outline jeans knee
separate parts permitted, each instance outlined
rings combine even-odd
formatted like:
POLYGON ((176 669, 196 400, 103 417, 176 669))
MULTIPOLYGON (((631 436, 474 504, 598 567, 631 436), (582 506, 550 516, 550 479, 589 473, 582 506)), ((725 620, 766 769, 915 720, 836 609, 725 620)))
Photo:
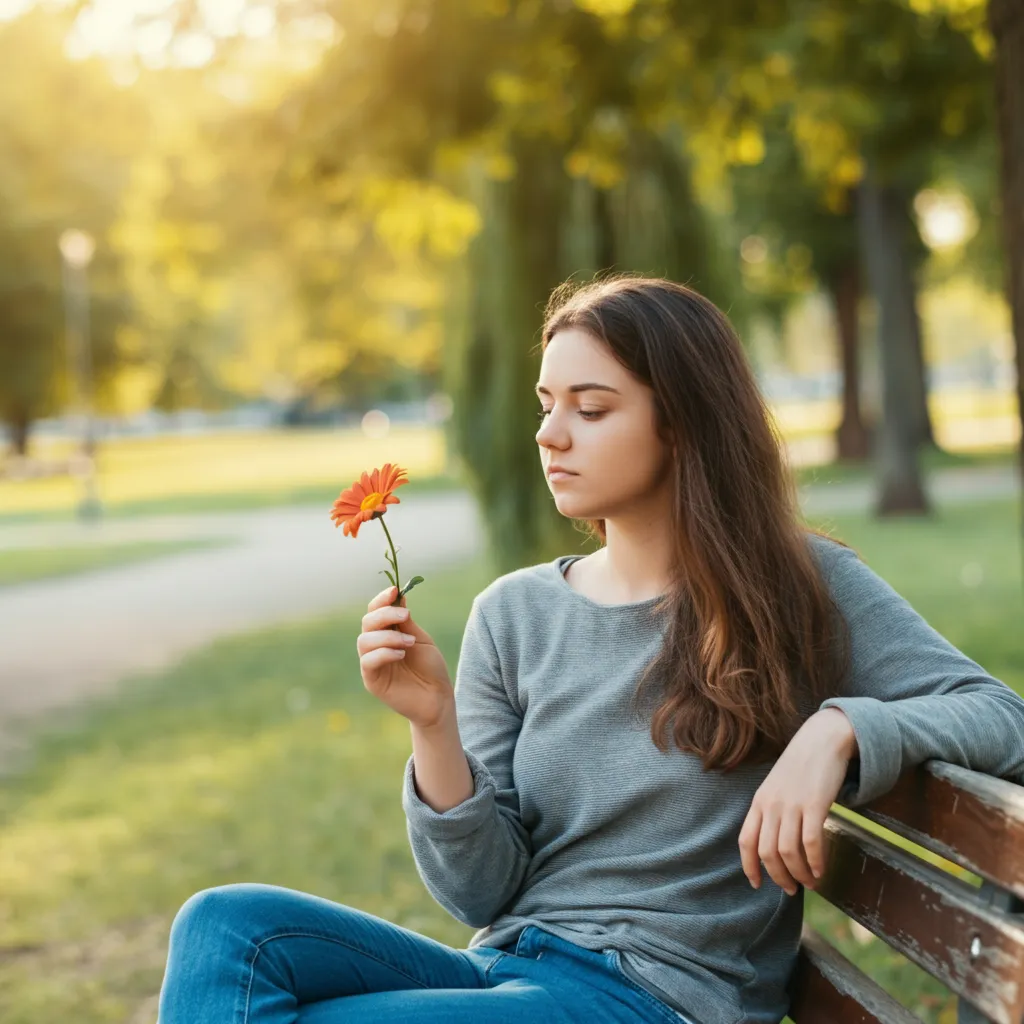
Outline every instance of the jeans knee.
POLYGON ((171 945, 185 942, 192 946, 206 936, 223 935, 228 922, 237 918, 250 897, 252 886, 247 883, 232 883, 199 890, 182 904, 171 923, 170 937, 171 945))

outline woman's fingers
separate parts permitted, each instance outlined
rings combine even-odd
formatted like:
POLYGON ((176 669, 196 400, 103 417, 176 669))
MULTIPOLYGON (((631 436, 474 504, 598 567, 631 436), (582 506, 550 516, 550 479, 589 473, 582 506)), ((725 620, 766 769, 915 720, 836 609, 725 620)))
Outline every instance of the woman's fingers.
POLYGON ((389 663, 403 660, 405 656, 405 650, 396 650, 390 647, 379 647, 360 657, 360 669, 365 683, 375 682, 376 674, 384 670, 389 663))
POLYGON ((761 864, 757 850, 763 817, 759 807, 755 802, 748 813, 739 836, 739 845, 741 857, 742 868, 752 887, 759 888, 761 883, 761 864))
POLYGON ((795 892, 797 883, 789 872, 780 850, 780 835, 783 823, 782 815, 769 808, 762 819, 757 840, 757 856, 771 878, 782 888, 791 894, 795 892))
POLYGON ((368 611, 372 611, 393 603, 397 595, 398 587, 391 586, 382 591, 372 598, 368 605, 368 611))
POLYGON ((388 629, 378 629, 358 634, 356 645, 360 655, 368 653, 382 647, 401 650, 407 649, 413 645, 415 638, 410 634, 388 629))
POLYGON ((797 884, 802 884, 806 887, 813 888, 814 881, 810 866, 805 855, 803 844, 803 815, 800 809, 790 810, 781 822, 778 841, 779 854, 787 873, 788 879, 783 887, 795 894, 797 884))
POLYGON ((362 631, 381 630, 388 629, 393 625, 407 622, 410 616, 407 610, 397 606, 386 605, 368 612, 362 617, 362 631))
POLYGON ((403 632, 414 636, 418 643, 434 645, 434 641, 428 632, 416 623, 407 606, 407 595, 404 595, 398 604, 393 603, 398 589, 393 587, 379 593, 368 605, 368 611, 362 621, 362 628, 366 633, 377 629, 392 632, 403 632))

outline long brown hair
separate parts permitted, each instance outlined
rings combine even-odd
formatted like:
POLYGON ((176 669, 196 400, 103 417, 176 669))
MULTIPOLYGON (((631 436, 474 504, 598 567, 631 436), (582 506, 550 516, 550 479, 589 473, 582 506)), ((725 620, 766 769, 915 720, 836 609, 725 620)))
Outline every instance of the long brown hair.
MULTIPOLYGON (((807 534, 820 532, 803 524, 793 478, 782 456, 782 441, 739 340, 727 317, 712 302, 686 286, 664 279, 617 274, 582 285, 567 282, 554 291, 546 308, 541 347, 545 349, 557 331, 578 327, 606 344, 616 359, 653 392, 659 438, 675 447, 673 494, 673 583, 655 609, 670 612, 664 647, 644 671, 637 697, 660 678, 664 698, 652 715, 651 736, 660 750, 667 751, 665 732, 670 726, 677 746, 700 755, 706 769, 738 767, 747 761, 778 756, 807 716, 827 697, 835 694, 848 667, 849 629, 819 571, 807 534)), ((582 520, 589 534, 606 542, 605 520, 582 520)))

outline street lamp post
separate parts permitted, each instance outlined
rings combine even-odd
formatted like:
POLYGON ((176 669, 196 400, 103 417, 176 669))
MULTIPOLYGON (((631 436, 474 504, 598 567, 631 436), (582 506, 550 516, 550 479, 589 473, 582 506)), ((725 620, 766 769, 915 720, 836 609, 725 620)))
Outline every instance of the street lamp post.
POLYGON ((62 260, 68 367, 74 397, 71 404, 79 413, 81 420, 81 449, 72 462, 74 471, 82 480, 83 494, 77 510, 81 519, 97 518, 101 510, 97 490, 95 466, 95 441, 93 419, 93 390, 92 357, 89 324, 89 298, 86 271, 95 251, 95 241, 87 232, 69 228, 61 234, 59 244, 62 260))

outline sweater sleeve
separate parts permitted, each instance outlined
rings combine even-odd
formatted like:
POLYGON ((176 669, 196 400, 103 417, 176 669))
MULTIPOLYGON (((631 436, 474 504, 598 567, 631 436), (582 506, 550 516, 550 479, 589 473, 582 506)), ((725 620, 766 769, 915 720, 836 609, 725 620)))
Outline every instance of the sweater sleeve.
POLYGON ((837 707, 849 717, 859 748, 838 797, 851 807, 863 805, 889 791, 905 771, 931 758, 1024 784, 1024 698, 953 646, 850 549, 827 541, 829 548, 827 573, 835 599, 850 626, 851 661, 842 695, 825 700, 819 708, 837 707))
POLYGON ((474 794, 456 806, 440 814, 420 799, 415 784, 414 756, 408 759, 404 774, 402 800, 413 857, 420 877, 435 900, 459 921, 477 928, 490 924, 518 890, 532 855, 531 837, 520 819, 519 798, 513 782, 513 756, 522 719, 503 682, 496 647, 477 598, 473 602, 463 637, 454 690, 459 731, 474 781, 474 794))

